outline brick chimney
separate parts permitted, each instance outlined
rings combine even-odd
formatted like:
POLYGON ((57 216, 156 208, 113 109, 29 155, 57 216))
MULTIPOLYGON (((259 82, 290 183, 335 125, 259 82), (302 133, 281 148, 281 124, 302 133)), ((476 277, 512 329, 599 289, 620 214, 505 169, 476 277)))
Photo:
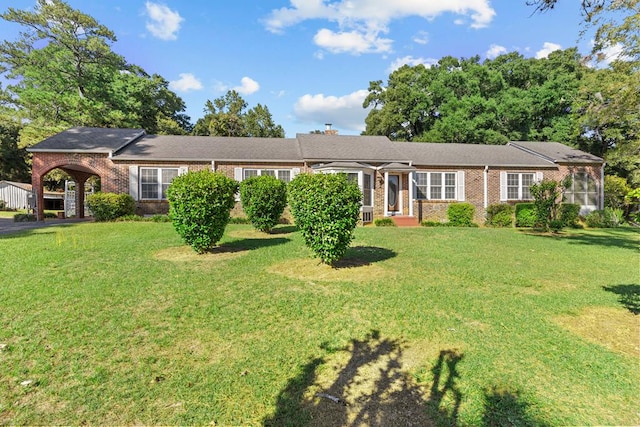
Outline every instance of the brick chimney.
POLYGON ((326 123, 325 125, 325 129, 324 134, 327 135, 338 135, 338 130, 336 130, 332 129, 332 124, 330 123, 326 123))

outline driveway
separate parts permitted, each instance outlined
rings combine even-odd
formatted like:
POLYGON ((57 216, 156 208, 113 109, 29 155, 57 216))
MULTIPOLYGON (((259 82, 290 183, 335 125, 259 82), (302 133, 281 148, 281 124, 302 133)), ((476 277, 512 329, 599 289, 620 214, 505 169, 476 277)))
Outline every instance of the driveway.
POLYGON ((81 222, 87 222, 92 220, 92 218, 88 218, 78 219, 74 218, 70 219, 48 219, 44 221, 37 222, 14 222, 13 218, 0 218, 0 235, 14 233, 22 231, 58 225, 71 224, 81 222))

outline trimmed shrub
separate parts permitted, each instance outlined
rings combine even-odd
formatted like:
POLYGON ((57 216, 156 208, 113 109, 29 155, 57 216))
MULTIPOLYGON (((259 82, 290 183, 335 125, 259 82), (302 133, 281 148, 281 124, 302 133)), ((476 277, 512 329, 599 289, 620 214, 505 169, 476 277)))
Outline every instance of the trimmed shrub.
POLYGON ((450 226, 469 227, 473 226, 473 219, 475 208, 472 204, 465 202, 459 203, 450 204, 447 209, 447 215, 450 226))
POLYGON ((248 218, 244 217, 231 217, 229 221, 230 224, 250 224, 251 222, 248 218))
POLYGON ((175 229, 185 242, 189 245, 198 253, 203 253, 213 248, 221 238, 230 218, 230 212, 235 204, 235 194, 238 188, 237 182, 219 173, 204 170, 197 172, 191 172, 174 178, 167 191, 170 208, 170 216, 175 229))
POLYGON ((486 225, 494 227, 513 227, 514 206, 507 204, 492 204, 487 207, 487 215, 486 225))
POLYGON ((427 220, 423 220, 421 223, 421 226, 428 227, 448 227, 452 225, 448 222, 444 222, 427 220))
POLYGON ((388 217, 384 217, 386 218, 378 218, 374 220, 374 225, 377 227, 395 227, 397 226, 393 219, 388 217))
POLYGON ((354 183, 348 181, 346 174, 300 174, 289 183, 288 192, 289 205, 296 224, 300 230, 307 247, 326 264, 331 264, 343 257, 353 238, 353 232, 358 222, 362 197, 359 187, 354 183))
POLYGON ((273 227, 277 225, 283 213, 287 203, 287 191, 286 184, 282 181, 273 176, 267 175, 262 175, 249 178, 240 183, 240 194, 243 210, 247 216, 254 228, 263 232, 269 233, 273 227))
POLYGON ((534 227, 536 220, 535 207, 533 203, 517 203, 515 206, 515 223, 516 227, 534 227))
POLYGON ((98 221, 110 221, 120 217, 135 214, 135 201, 129 194, 120 194, 99 192, 87 196, 86 201, 88 207, 91 211, 95 220, 98 221))
POLYGON ((578 220, 579 222, 580 205, 578 204, 562 203, 560 206, 560 220, 565 227, 578 228, 579 226, 578 220))
POLYGON ((4 200, 0 199, 0 210, 5 210, 6 206, 6 202, 4 200))

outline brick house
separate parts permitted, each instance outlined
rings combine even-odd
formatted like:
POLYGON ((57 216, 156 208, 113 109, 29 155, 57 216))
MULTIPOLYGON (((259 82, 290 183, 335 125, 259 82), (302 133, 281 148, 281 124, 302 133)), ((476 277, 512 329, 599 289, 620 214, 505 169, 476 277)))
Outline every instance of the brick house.
MULTIPOLYGON (((102 192, 129 193, 136 201, 138 214, 166 213, 169 209, 164 193, 172 179, 183 172, 207 169, 220 172, 239 181, 252 176, 268 174, 288 182, 300 173, 329 173, 344 172, 359 185, 363 193, 362 221, 367 223, 378 217, 401 216, 424 220, 444 220, 448 204, 464 201, 476 206, 475 221, 483 224, 487 206, 498 203, 513 203, 530 200, 529 185, 544 178, 560 181, 567 176, 573 177, 573 184, 566 194, 568 202, 580 204, 582 213, 603 207, 603 159, 556 142, 511 142, 504 146, 482 145, 394 142, 383 136, 343 136, 335 134, 299 134, 294 138, 244 138, 148 135, 141 129, 117 129, 76 127, 48 138, 28 149, 33 155, 32 183, 38 198, 38 220, 43 218, 43 178, 51 169, 59 168, 67 172, 81 186, 92 175, 100 176, 102 192)), ((84 195, 78 192, 76 206, 84 206, 84 195)), ((239 202, 235 214, 241 213, 239 202)))

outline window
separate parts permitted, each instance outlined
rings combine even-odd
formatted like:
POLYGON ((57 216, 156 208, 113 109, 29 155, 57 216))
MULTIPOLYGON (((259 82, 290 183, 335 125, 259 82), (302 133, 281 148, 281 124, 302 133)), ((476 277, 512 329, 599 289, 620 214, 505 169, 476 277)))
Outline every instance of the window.
POLYGON ((530 191, 530 186, 534 183, 535 175, 534 173, 506 173, 506 200, 531 200, 532 198, 530 191))
POLYGON ((146 200, 166 200, 166 192, 172 180, 179 175, 179 168, 140 168, 140 189, 141 199, 146 200))
POLYGON ((373 180, 371 174, 363 173, 363 206, 372 206, 373 180))
POLYGON ((572 174, 572 185, 565 193, 566 201, 569 203, 574 203, 583 206, 598 206, 598 191, 596 182, 592 176, 585 172, 580 172, 572 174))
POLYGON ((242 181, 251 177, 260 176, 264 175, 273 176, 286 183, 290 182, 291 178, 291 169, 242 169, 242 181))
POLYGON ((415 175, 416 195, 416 199, 429 200, 457 200, 457 172, 416 172, 415 175))

